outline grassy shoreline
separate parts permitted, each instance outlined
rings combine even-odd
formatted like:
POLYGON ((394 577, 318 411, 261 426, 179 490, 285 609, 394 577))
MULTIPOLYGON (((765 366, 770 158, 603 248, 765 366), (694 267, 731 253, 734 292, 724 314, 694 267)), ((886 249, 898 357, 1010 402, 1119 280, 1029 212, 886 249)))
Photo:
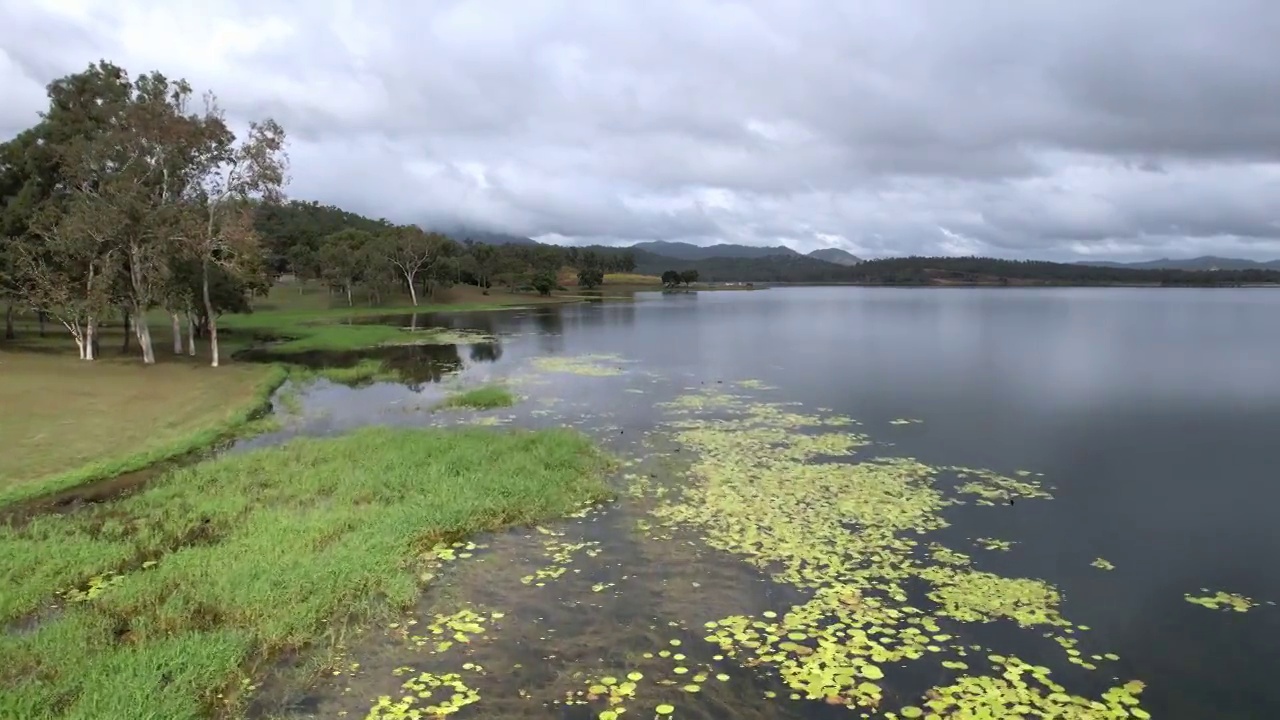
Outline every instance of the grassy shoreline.
POLYGON ((568 430, 396 429, 375 426, 335 438, 295 440, 280 446, 216 458, 171 472, 140 493, 69 515, 40 515, 21 527, 0 526, 0 575, 10 579, 0 603, 0 624, 36 617, 27 632, 0 634, 0 717, 142 717, 191 718, 235 714, 260 665, 289 652, 321 649, 347 627, 357 627, 409 605, 420 591, 434 546, 471 534, 560 516, 609 496, 603 477, 611 462, 583 434, 568 430), (41 613, 52 601, 61 611, 41 613))
MULTIPOLYGON (((108 454, 100 459, 65 470, 28 478, 11 478, 8 484, 0 486, 0 507, 53 494, 91 483, 109 479, 215 446, 246 431, 260 414, 270 407, 271 395, 288 379, 289 369, 278 365, 266 365, 238 371, 251 374, 248 399, 212 408, 201 414, 179 433, 158 442, 154 442, 154 434, 140 441, 144 447, 116 455, 108 454)), ((178 370, 214 374, 220 371, 206 368, 174 368, 178 370)), ((109 436, 101 439, 104 448, 120 444, 109 436)), ((116 421, 127 422, 128 407, 122 407, 116 421)), ((138 378, 145 386, 147 368, 137 368, 138 378)), ((22 382, 25 378, 18 374, 10 376, 12 382, 22 382)), ((6 430, 5 436, 11 435, 18 430, 6 430)), ((139 432, 149 432, 148 428, 138 428, 139 432)), ((76 392, 76 387, 70 387, 67 392, 76 392)), ((60 432, 77 432, 60 428, 60 432)), ((39 357, 40 362, 50 362, 39 357)))

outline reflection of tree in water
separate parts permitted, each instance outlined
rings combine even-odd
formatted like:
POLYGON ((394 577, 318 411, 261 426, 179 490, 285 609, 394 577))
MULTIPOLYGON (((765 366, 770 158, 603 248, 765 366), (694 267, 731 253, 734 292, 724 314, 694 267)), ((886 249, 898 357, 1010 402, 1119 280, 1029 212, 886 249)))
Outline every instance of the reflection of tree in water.
POLYGON ((416 345, 378 348, 364 356, 381 359, 387 369, 395 371, 410 384, 416 385, 440 382, 445 375, 459 371, 462 367, 462 361, 458 351, 458 345, 416 345))
POLYGON ((564 328, 563 318, 560 308, 544 307, 536 310, 532 316, 540 347, 543 352, 556 352, 564 346, 562 337, 564 328))
POLYGON ((409 385, 440 382, 445 375, 462 370, 462 360, 456 345, 428 345, 424 344, 381 347, 349 351, 314 351, 292 354, 273 354, 264 350, 248 351, 241 356, 246 360, 271 362, 279 361, 311 368, 346 368, 355 366, 364 360, 381 360, 385 369, 396 372, 409 385))
POLYGON ((484 343, 474 344, 470 346, 470 360, 480 362, 494 362, 498 360, 502 357, 502 349, 500 343, 484 343))

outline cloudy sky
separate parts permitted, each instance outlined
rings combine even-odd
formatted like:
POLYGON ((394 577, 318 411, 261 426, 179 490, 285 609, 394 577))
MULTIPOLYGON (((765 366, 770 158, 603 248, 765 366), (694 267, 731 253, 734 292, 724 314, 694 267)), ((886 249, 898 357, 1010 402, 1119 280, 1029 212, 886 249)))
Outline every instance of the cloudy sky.
POLYGON ((1280 3, 1275 0, 858 0, 543 0, 181 1, 0 0, 0 135, 7 137, 37 119, 47 82, 104 57, 136 73, 156 69, 216 92, 232 119, 276 117, 291 135, 292 195, 402 222, 465 224, 561 242, 667 240, 844 248, 860 255, 975 254, 1052 259, 1135 259, 1213 254, 1269 259, 1280 255, 1280 3))

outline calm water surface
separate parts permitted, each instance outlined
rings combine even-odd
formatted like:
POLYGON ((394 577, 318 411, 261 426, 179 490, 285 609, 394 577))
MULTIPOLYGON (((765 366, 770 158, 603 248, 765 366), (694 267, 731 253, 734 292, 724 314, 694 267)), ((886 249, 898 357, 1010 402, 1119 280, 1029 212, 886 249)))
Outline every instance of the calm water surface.
MULTIPOLYGON (((1043 578, 1063 592, 1063 614, 1091 628, 1090 635, 1122 659, 1100 671, 1098 693, 1114 678, 1144 680, 1143 705, 1155 718, 1254 718, 1279 716, 1280 609, 1265 602, 1280 600, 1280 529, 1275 465, 1280 418, 1280 292, 1261 290, 1068 289, 1042 290, 777 288, 764 291, 641 295, 638 301, 417 318, 413 325, 448 325, 493 333, 496 344, 379 350, 416 382, 354 389, 322 383, 303 395, 301 415, 283 432, 244 444, 268 444, 292 434, 327 434, 370 423, 422 425, 441 422, 428 408, 452 385, 525 377, 533 357, 611 355, 624 374, 607 378, 547 374, 521 406, 491 414, 495 421, 520 425, 571 425, 590 430, 625 456, 661 421, 661 400, 750 378, 774 386, 767 398, 855 417, 885 453, 914 457, 926 463, 1042 472, 1055 500, 952 512, 941 535, 955 540, 983 536, 1017 541, 1009 552, 981 554, 977 567, 1005 575, 1043 578), (1203 588, 1239 593, 1264 603, 1246 613, 1213 611, 1183 600, 1203 588), (1099 556, 1116 565, 1110 573, 1089 566, 1099 556), (889 425, 896 418, 920 418, 921 424, 889 425)), ((660 648, 690 603, 707 607, 687 619, 757 611, 793 600, 752 568, 716 553, 653 547, 626 537, 642 510, 624 502, 604 515, 563 526, 570 537, 600 541, 601 554, 585 567, 592 583, 614 582, 628 591, 539 595, 500 568, 528 562, 539 541, 527 532, 492 538, 492 560, 454 578, 466 600, 513 603, 518 618, 494 637, 525 669, 498 669, 484 701, 464 709, 458 717, 594 717, 587 708, 503 703, 500 684, 548 685, 572 668, 547 669, 577 653, 574 662, 599 664, 649 642, 660 648), (729 591, 733 601, 687 590, 705 584, 729 591), (589 606, 603 613, 589 621, 582 610, 589 606)), ((293 716, 361 715, 380 694, 396 694, 401 678, 371 676, 407 663, 402 651, 372 640, 351 652, 366 670, 315 689, 276 691, 274 696, 293 716)), ((844 717, 848 709, 785 701, 785 687, 753 673, 718 666, 732 677, 731 692, 707 693, 679 717, 844 717), (773 702, 740 699, 770 686, 783 697, 773 702)), ((312 357, 313 362, 355 363, 353 357, 312 357)), ((425 598, 423 610, 440 607, 440 598, 425 598)), ((645 463, 663 454, 650 444, 645 463)), ((379 320, 409 326, 406 316, 379 320)), ((700 627, 684 646, 700 643, 700 627)))

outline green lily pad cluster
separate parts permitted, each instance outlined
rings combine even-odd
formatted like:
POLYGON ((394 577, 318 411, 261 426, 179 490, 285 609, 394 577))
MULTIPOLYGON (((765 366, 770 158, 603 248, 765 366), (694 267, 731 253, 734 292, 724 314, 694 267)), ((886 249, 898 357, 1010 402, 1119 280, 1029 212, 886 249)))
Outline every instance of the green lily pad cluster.
POLYGON ((735 381, 733 384, 738 387, 745 389, 764 390, 771 390, 778 389, 774 386, 771 386, 757 379, 746 379, 735 381))
POLYGON ((465 684, 459 674, 453 673, 438 675, 430 673, 422 673, 402 684, 403 689, 413 692, 397 700, 387 696, 381 696, 366 716, 366 720, 399 720, 442 717, 456 712, 466 706, 477 702, 480 698, 479 693, 465 684), (428 701, 432 704, 421 704, 428 701))
POLYGON ((809 599, 785 610, 711 620, 707 640, 744 665, 774 667, 796 697, 869 710, 886 703, 885 679, 892 665, 931 658, 951 680, 927 691, 892 717, 1008 717, 1024 715, 1082 718, 1146 717, 1136 701, 1142 683, 1120 684, 1095 699, 1072 695, 1049 678, 1049 669, 992 653, 990 669, 974 668, 959 659, 981 648, 958 642, 949 626, 1005 620, 1055 638, 1070 661, 1090 670, 1098 666, 1082 658, 1074 634, 1085 629, 1061 616, 1059 591, 1041 579, 1005 577, 978 569, 968 556, 927 538, 930 532, 947 527, 944 511, 955 504, 996 505, 1016 499, 1048 499, 1052 495, 1027 471, 1008 476, 987 470, 928 465, 911 458, 857 458, 870 439, 850 430, 852 418, 802 413, 777 403, 756 403, 722 392, 706 391, 669 403, 671 440, 693 451, 689 486, 659 499, 652 512, 663 525, 699 532, 709 546, 739 555, 779 581, 808 591, 809 599))
POLYGON ((1091 566, 1102 570, 1110 571, 1115 569, 1115 565, 1106 559, 1101 558, 1097 558, 1090 563, 1091 566))
POLYGON ((599 542, 593 541, 586 541, 575 543, 564 541, 557 539, 557 534, 544 528, 538 528, 542 532, 551 536, 544 542, 544 554, 552 561, 549 565, 539 568, 532 573, 521 578, 523 584, 543 587, 548 582, 559 578, 569 570, 568 565, 576 554, 580 552, 590 557, 598 555, 601 551, 599 542))
POLYGON ((622 375, 624 371, 617 366, 624 361, 621 357, 613 354, 591 354, 587 355, 566 357, 554 356, 546 356, 534 358, 532 366, 543 372, 568 374, 599 377, 622 375))
MULTIPOLYGON (((1199 596, 1187 594, 1184 597, 1188 602, 1215 610, 1245 612, 1260 604, 1256 601, 1243 595, 1221 591, 1218 591, 1212 594, 1199 596)), ((1207 589, 1201 587, 1201 592, 1210 593, 1207 589)))
POLYGON ((889 425, 899 425, 922 424, 923 420, 919 419, 905 418, 900 418, 889 421, 889 425))
POLYGON ((982 549, 996 551, 1007 551, 1011 549, 1014 542, 1010 541, 991 538, 977 538, 974 543, 982 549))
MULTIPOLYGON (((473 637, 483 634, 487 623, 503 618, 505 613, 494 611, 486 614, 470 609, 463 609, 454 613, 437 615, 423 628, 424 634, 410 634, 405 632, 409 641, 416 646, 421 647, 431 645, 433 653, 446 652, 456 643, 469 644, 473 637)), ((411 620, 408 625, 417 624, 411 620)))

